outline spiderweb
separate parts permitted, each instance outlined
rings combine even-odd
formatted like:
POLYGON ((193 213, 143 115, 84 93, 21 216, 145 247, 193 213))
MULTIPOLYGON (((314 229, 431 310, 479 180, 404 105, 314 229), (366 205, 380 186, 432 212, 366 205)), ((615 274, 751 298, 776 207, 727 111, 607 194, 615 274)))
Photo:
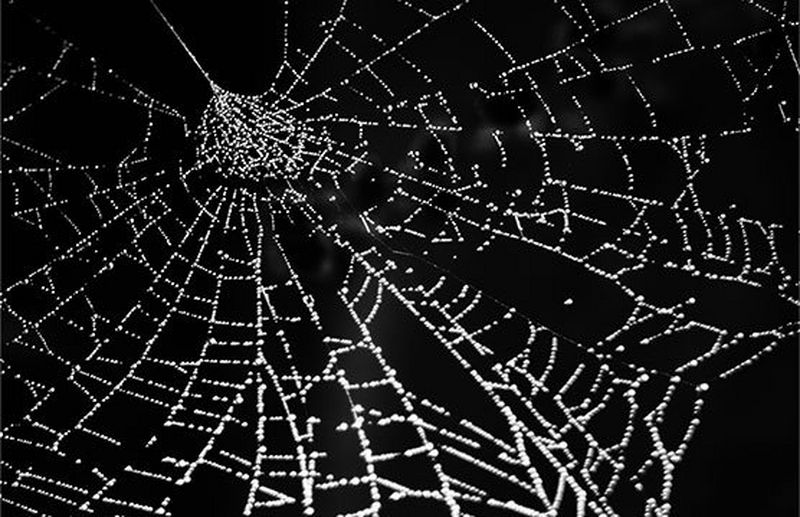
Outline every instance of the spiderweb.
POLYGON ((796 135, 797 15, 791 1, 742 1, 711 31, 697 21, 709 14, 695 1, 618 2, 555 1, 544 8, 546 24, 567 32, 540 47, 502 21, 526 16, 521 7, 474 1, 301 2, 284 3, 283 57, 270 87, 260 95, 237 94, 218 85, 158 6, 153 11, 209 84, 209 100, 200 117, 192 117, 149 94, 14 6, 4 8, 17 26, 14 43, 4 47, 2 161, 4 246, 3 325, 3 508, 24 515, 187 515, 192 504, 227 504, 224 515, 599 515, 668 516, 674 481, 695 432, 708 391, 797 335, 797 224, 773 208, 754 184, 764 175, 791 176, 796 135), (771 171, 744 158, 766 140, 791 142, 771 171), (741 186, 726 173, 736 167, 752 167, 741 186))

